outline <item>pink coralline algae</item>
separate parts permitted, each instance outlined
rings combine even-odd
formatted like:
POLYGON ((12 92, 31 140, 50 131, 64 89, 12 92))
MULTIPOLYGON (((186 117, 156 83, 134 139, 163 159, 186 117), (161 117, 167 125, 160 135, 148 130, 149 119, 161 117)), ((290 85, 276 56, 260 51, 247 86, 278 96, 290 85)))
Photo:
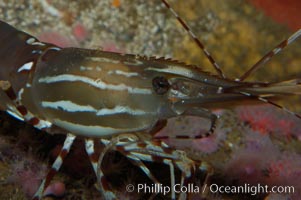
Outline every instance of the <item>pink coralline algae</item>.
POLYGON ((299 125, 299 121, 300 119, 293 115, 280 110, 274 106, 270 105, 262 105, 260 106, 252 106, 240 107, 236 109, 236 111, 240 120, 248 124, 254 130, 264 135, 267 134, 271 134, 275 136, 283 136, 289 140, 292 136, 299 138, 301 134, 301 129, 299 125))
POLYGON ((293 185, 298 187, 298 188, 300 192, 301 186, 300 180, 299 180, 294 177, 300 177, 301 175, 301 156, 295 153, 291 153, 285 152, 287 153, 283 153, 281 157, 277 160, 272 161, 269 165, 268 169, 269 177, 267 178, 267 182, 272 184, 281 185, 285 184, 286 185, 293 185))
MULTIPOLYGON (((13 174, 9 177, 8 181, 13 183, 19 186, 23 192, 28 198, 32 198, 37 190, 42 180, 45 176, 46 173, 47 175, 48 170, 47 166, 37 161, 29 156, 30 157, 23 157, 22 160, 17 161, 11 165, 13 174)), ((47 187, 44 193, 44 196, 50 195, 58 197, 62 197, 65 193, 65 186, 63 183, 59 182, 54 182, 47 187)))
MULTIPOLYGON (((26 145, 29 145, 27 140, 31 140, 28 138, 24 138, 27 136, 26 131, 19 131, 23 134, 20 134, 20 139, 18 144, 13 145, 6 140, 7 139, 0 138, 0 160, 5 162, 10 168, 10 173, 7 178, 7 183, 12 184, 19 188, 25 196, 29 199, 33 197, 39 186, 47 173, 49 169, 46 164, 39 160, 33 156, 33 152, 24 152, 26 145)), ((47 187, 44 195, 50 195, 54 196, 59 197, 63 196, 65 192, 65 187, 63 183, 57 182, 47 187)))
POLYGON ((257 184, 259 182, 263 182, 265 178, 263 172, 269 165, 269 163, 276 159, 279 154, 279 150, 273 144, 268 135, 262 135, 257 132, 253 132, 252 130, 246 130, 245 134, 247 135, 243 142, 244 146, 238 148, 233 151, 232 157, 227 163, 225 167, 225 174, 226 174, 234 179, 236 179, 243 183, 257 184))
POLYGON ((20 156, 20 159, 11 164, 13 174, 8 178, 9 182, 15 183, 15 184, 20 186, 25 195, 29 198, 33 197, 46 173, 47 173, 47 166, 37 161, 33 158, 31 156, 23 155, 22 153, 22 159, 20 156))
MULTIPOLYGON (((246 183, 255 185, 259 183, 268 185, 269 186, 284 186, 286 185, 294 187, 296 192, 301 190, 301 185, 300 180, 295 178, 301 176, 301 155, 297 153, 287 150, 283 150, 272 140, 270 135, 263 135, 258 132, 246 128, 245 132, 245 136, 242 141, 244 145, 234 150, 230 160, 226 163, 224 173, 233 180, 238 181, 238 184, 242 184, 246 183)), ((295 199, 297 192, 294 193, 289 196, 295 199)))

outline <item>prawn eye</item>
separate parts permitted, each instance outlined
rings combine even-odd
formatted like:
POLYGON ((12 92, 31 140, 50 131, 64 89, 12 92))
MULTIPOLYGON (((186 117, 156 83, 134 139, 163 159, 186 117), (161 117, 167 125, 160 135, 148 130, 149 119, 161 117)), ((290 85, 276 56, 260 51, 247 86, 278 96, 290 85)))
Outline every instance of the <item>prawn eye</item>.
POLYGON ((160 95, 163 95, 164 94, 169 90, 170 86, 169 82, 168 81, 165 77, 161 76, 157 77, 155 77, 152 81, 153 88, 156 93, 160 95))

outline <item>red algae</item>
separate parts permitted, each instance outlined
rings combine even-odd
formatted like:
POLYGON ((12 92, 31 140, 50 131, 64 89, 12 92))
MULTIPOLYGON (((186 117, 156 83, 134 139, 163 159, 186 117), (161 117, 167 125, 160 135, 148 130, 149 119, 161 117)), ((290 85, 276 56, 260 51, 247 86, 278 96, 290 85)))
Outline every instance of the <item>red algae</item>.
POLYGON ((267 134, 271 134, 275 136, 281 136, 290 140, 292 136, 299 138, 300 136, 299 119, 296 117, 290 114, 280 110, 271 105, 261 105, 259 106, 253 106, 237 107, 236 111, 240 120, 248 124, 253 130, 257 131, 263 135, 267 134))
POLYGON ((39 35, 38 38, 40 40, 43 42, 51 43, 56 45, 60 47, 72 47, 76 46, 74 42, 73 42, 67 37, 63 36, 63 35, 56 32, 50 31, 49 32, 45 32, 39 35))
POLYGON ((263 10, 266 15, 272 18, 277 22, 281 24, 283 24, 287 26, 292 30, 294 31, 300 28, 301 28, 301 11, 300 13, 301 7, 301 1, 299 0, 284 0, 286 1, 280 0, 249 0, 255 7, 261 10, 263 10))
POLYGON ((89 33, 86 27, 81 23, 76 23, 73 28, 72 31, 72 32, 74 36, 77 40, 77 41, 81 42, 87 39, 89 35, 89 33))

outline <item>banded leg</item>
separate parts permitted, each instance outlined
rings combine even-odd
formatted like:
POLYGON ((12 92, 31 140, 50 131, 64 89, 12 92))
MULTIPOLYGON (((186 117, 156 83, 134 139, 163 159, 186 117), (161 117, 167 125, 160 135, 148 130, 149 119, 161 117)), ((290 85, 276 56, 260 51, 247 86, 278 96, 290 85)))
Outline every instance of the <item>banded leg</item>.
POLYGON ((76 138, 76 136, 71 134, 67 134, 67 135, 62 148, 59 154, 53 164, 50 170, 47 174, 47 175, 42 182, 39 188, 35 194, 33 198, 33 200, 39 200, 42 198, 43 194, 43 193, 46 188, 50 183, 55 174, 56 174, 62 165, 64 159, 68 154, 75 138, 76 138))
POLYGON ((22 99, 23 87, 17 94, 12 87, 10 82, 6 81, 0 80, 0 88, 6 95, 10 100, 10 104, 13 106, 7 112, 11 115, 18 119, 22 121, 25 121, 32 125, 36 128, 43 130, 51 127, 53 123, 47 122, 49 121, 39 119, 32 114, 27 109, 21 102, 22 99))
MULTIPOLYGON (((128 143, 136 142, 138 139, 135 135, 131 134, 122 134, 124 135, 117 136, 117 137, 110 140, 103 139, 102 138, 101 143, 105 145, 105 147, 99 157, 98 161, 94 159, 93 160, 94 148, 94 142, 91 140, 87 140, 86 143, 86 148, 93 166, 93 168, 97 177, 100 191, 101 191, 105 198, 106 199, 117 199, 115 194, 111 191, 114 191, 110 187, 101 168, 101 164, 103 160, 105 154, 110 150, 116 150, 116 146, 120 145, 122 146, 127 144, 128 143)), ((155 183, 159 183, 159 181, 152 175, 150 171, 144 164, 140 159, 133 155, 124 155, 129 158, 132 163, 133 164, 137 166, 155 183)))
MULTIPOLYGON (((161 162, 168 165, 170 169, 171 183, 172 188, 175 184, 175 179, 174 168, 176 167, 182 171, 181 186, 188 183, 188 181, 194 173, 196 169, 195 162, 191 160, 186 156, 185 152, 171 149, 164 143, 160 141, 154 141, 150 142, 146 141, 137 141, 133 142, 120 142, 115 144, 117 145, 112 145, 112 150, 115 150, 121 153, 130 159, 135 157, 134 163, 137 159, 141 160, 136 164, 143 163, 142 161, 151 162, 161 162)), ((150 170, 144 170, 145 165, 139 166, 144 173, 149 177, 153 176, 146 173, 150 173, 150 170)), ((174 200, 176 196, 174 191, 172 191, 171 196, 174 200)), ((181 199, 186 198, 185 194, 181 194, 179 198, 181 199)), ((101 159, 98 161, 101 162, 101 159)))
POLYGON ((117 198, 109 184, 105 177, 105 176, 100 166, 99 161, 100 159, 102 162, 104 155, 104 153, 108 151, 114 143, 111 143, 106 146, 103 150, 102 154, 99 157, 96 155, 94 145, 95 147, 94 141, 91 139, 86 139, 85 141, 85 145, 86 151, 88 155, 94 171, 97 178, 98 190, 100 190, 101 194, 103 195, 104 199, 109 200, 117 199, 117 198))
MULTIPOLYGON (((109 150, 113 149, 116 144, 119 143, 125 143, 120 141, 124 139, 125 139, 132 142, 137 140, 137 136, 130 134, 132 135, 125 134, 109 140, 102 139, 101 141, 105 146, 105 147, 99 157, 95 154, 94 143, 95 142, 91 139, 86 139, 85 143, 86 149, 86 151, 89 156, 93 169, 97 178, 97 184, 99 184, 98 188, 103 195, 105 199, 117 199, 117 198, 105 177, 105 176, 101 168, 101 164, 103 159, 105 155, 109 150)), ((146 166, 138 160, 133 157, 131 159, 135 161, 132 163, 138 166, 140 165, 143 166, 143 170, 145 173, 149 172, 149 171, 146 166)), ((152 176, 151 175, 150 179, 156 182, 159 182, 152 176)))
POLYGON ((198 134, 194 136, 184 135, 165 136, 154 136, 155 139, 161 139, 159 140, 166 139, 170 139, 168 138, 175 139, 200 139, 206 137, 207 137, 213 134, 216 128, 216 123, 218 116, 217 116, 209 110, 200 108, 190 108, 188 109, 182 113, 180 114, 182 115, 191 116, 195 116, 203 118, 209 119, 211 124, 209 129, 207 132, 198 134))
MULTIPOLYGON (((6 95, 10 100, 10 102, 5 102, 10 104, 9 108, 7 111, 9 114, 22 121, 28 122, 28 123, 41 130, 52 127, 52 123, 45 120, 40 120, 27 110, 27 109, 21 102, 22 98, 23 88, 16 94, 9 81, 0 80, 0 88, 6 95)), ((35 194, 33 199, 41 199, 44 191, 49 184, 51 180, 61 166, 63 162, 63 160, 69 152, 72 144, 75 138, 75 136, 71 134, 67 134, 64 144, 58 156, 53 164, 51 169, 45 178, 42 182, 38 190, 35 194)))
POLYGON ((209 119, 211 124, 209 130, 204 134, 199 134, 195 136, 192 136, 193 139, 200 139, 206 137, 207 137, 213 134, 216 128, 216 123, 218 116, 211 112, 210 110, 198 108, 191 108, 184 112, 185 115, 193 116, 197 116, 209 119))
POLYGON ((3 92, 4 95, 8 98, 6 102, 1 102, 1 106, 8 107, 7 111, 9 114, 22 121, 24 121, 24 119, 21 113, 17 108, 18 107, 16 102, 17 100, 17 96, 11 85, 9 81, 6 81, 0 80, 0 88, 3 92), (7 104, 5 105, 2 104, 7 104))
POLYGON ((198 39, 186 22, 181 18, 180 17, 176 12, 169 4, 166 0, 161 0, 161 1, 170 11, 176 18, 178 21, 182 26, 186 32, 187 32, 197 45, 203 52, 209 61, 213 66, 218 75, 223 78, 226 78, 225 74, 222 71, 220 67, 216 62, 215 60, 209 52, 205 47, 202 42, 198 39))
MULTIPOLYGON (((124 154, 125 156, 134 155, 142 161, 151 162, 161 162, 169 166, 170 170, 171 188, 175 187, 175 179, 174 168, 177 167, 182 173, 180 186, 187 186, 194 176, 197 170, 199 170, 207 174, 203 183, 207 183, 209 177, 213 174, 213 170, 207 163, 201 162, 199 163, 188 158, 185 152, 183 151, 171 149, 168 145, 161 141, 155 140, 157 141, 141 141, 134 143, 123 144, 122 146, 116 145, 116 150, 124 154)), ((178 199, 187 199, 187 193, 181 193, 178 199)), ((172 191, 171 197, 175 200, 175 191, 172 191)), ((202 190, 203 192, 206 188, 205 184, 202 184, 204 188, 202 190)))
POLYGON ((266 98, 262 97, 258 95, 254 95, 246 92, 239 92, 243 95, 255 98, 259 101, 272 105, 278 108, 287 113, 295 116, 296 117, 301 119, 301 115, 297 113, 293 112, 286 108, 266 98))
MULTIPOLYGON (((144 165, 142 161, 154 162, 155 161, 148 157, 152 155, 151 154, 149 155, 145 152, 146 142, 136 141, 135 142, 121 143, 116 144, 116 146, 114 146, 114 150, 116 150, 121 153, 128 158, 134 160, 134 161, 139 168, 155 183, 159 183, 156 178, 152 175, 149 169, 144 165), (130 151, 135 149, 127 149, 130 145, 134 145, 136 150, 140 148, 141 153, 140 151, 138 154, 132 153, 134 152, 130 151)), ((172 188, 175 184, 174 167, 174 166, 170 160, 164 160, 163 158, 163 163, 169 165, 170 169, 170 174, 171 184, 172 188)), ((171 195, 172 199, 175 199, 175 193, 173 190, 171 195)), ((152 154, 156 154, 154 151, 152 154)))
POLYGON ((197 184, 202 186, 200 191, 201 193, 201 197, 206 199, 207 194, 211 191, 210 190, 208 186, 207 188, 207 183, 209 183, 209 179, 214 173, 214 171, 212 167, 205 162, 199 162, 201 163, 197 163, 197 170, 201 171, 202 172, 206 172, 206 174, 203 182, 201 183, 199 183, 197 184))
MULTIPOLYGON (((249 77, 250 75, 263 65, 269 61, 272 57, 280 52, 286 47, 297 39, 301 36, 301 29, 299 29, 287 39, 278 44, 275 48, 267 53, 256 63, 247 71, 239 78, 235 80, 240 81, 242 81, 249 77)), ((226 77, 220 68, 220 67, 216 62, 208 51, 205 47, 191 30, 191 29, 184 20, 181 19, 174 9, 172 9, 168 2, 165 0, 161 0, 163 4, 167 7, 180 23, 183 27, 185 30, 200 48, 213 66, 216 71, 220 76, 221 77, 226 78, 226 77)))
POLYGON ((301 36, 301 29, 300 29, 297 31, 287 39, 278 44, 275 48, 267 53, 256 63, 247 71, 239 78, 238 77, 237 81, 242 81, 249 77, 249 76, 263 65, 269 61, 272 57, 280 52, 286 47, 301 36))
MULTIPOLYGON (((175 177, 174 168, 176 167, 182 172, 181 179, 181 187, 188 184, 189 181, 194 174, 196 169, 195 162, 191 160, 186 156, 185 152, 177 150, 170 149, 164 142, 159 141, 145 142, 141 141, 141 142, 133 144, 129 144, 123 147, 124 151, 130 155, 135 155, 140 159, 147 162, 161 162, 169 166, 170 172, 171 188, 174 188, 175 184, 175 177), (141 146, 145 146, 142 150, 141 146)), ((181 193, 178 199, 186 199, 186 193, 181 193)), ((176 198, 175 190, 171 190, 171 198, 174 199, 176 198)))

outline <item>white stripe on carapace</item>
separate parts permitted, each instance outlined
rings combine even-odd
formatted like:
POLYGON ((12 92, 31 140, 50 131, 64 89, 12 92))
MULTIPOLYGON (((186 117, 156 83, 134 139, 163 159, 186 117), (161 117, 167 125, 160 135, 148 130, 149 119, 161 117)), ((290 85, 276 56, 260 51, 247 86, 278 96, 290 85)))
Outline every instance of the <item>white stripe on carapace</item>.
MULTIPOLYGON (((94 67, 87 67, 82 65, 81 67, 80 65, 80 71, 90 71, 94 70, 94 67)), ((101 71, 102 70, 101 67, 97 66, 95 68, 96 71, 101 71)))
POLYGON ((24 64, 18 69, 17 73, 18 72, 20 72, 26 70, 26 71, 30 71, 32 69, 33 63, 34 62, 29 62, 24 64))
POLYGON ((96 126, 92 126, 77 124, 70 122, 58 119, 54 119, 53 122, 53 124, 57 125, 57 126, 65 129, 77 135, 88 136, 92 137, 96 137, 109 136, 114 134, 128 132, 132 132, 146 129, 148 127, 140 127, 129 129, 120 129, 109 127, 96 126))
POLYGON ((89 105, 79 105, 74 103, 70 101, 66 101, 62 100, 63 101, 50 102, 46 101, 42 101, 41 105, 46 108, 50 108, 58 110, 61 110, 59 109, 69 112, 97 112, 97 110, 91 106, 89 105))
POLYGON ((112 85, 114 84, 108 84, 104 82, 100 79, 92 79, 87 77, 69 74, 64 74, 60 75, 54 76, 49 76, 43 77, 39 79, 39 83, 47 83, 66 82, 82 82, 97 88, 105 90, 126 91, 128 91, 128 93, 137 94, 152 94, 152 90, 151 89, 130 87, 124 84, 112 85))
POLYGON ((93 69, 93 67, 90 67, 80 66, 80 71, 92 71, 93 69))
POLYGON ((143 65, 143 62, 138 60, 134 60, 130 61, 124 61, 123 63, 126 65, 138 66, 143 65))
POLYGON ((149 71, 163 72, 173 74, 184 76, 188 78, 196 78, 196 76, 190 69, 186 69, 182 67, 176 66, 168 66, 165 68, 159 68, 149 67, 144 70, 149 71))
POLYGON ((32 50, 32 54, 42 54, 44 52, 41 50, 32 50))
POLYGON ((32 45, 45 46, 45 44, 36 40, 36 38, 32 38, 34 37, 30 38, 26 41, 27 44, 32 45))
POLYGON ((96 113, 97 116, 111 115, 123 113, 134 115, 141 115, 156 114, 153 112, 148 112, 141 110, 137 109, 133 109, 127 106, 117 106, 113 108, 109 109, 108 108, 96 109, 93 107, 89 105, 82 105, 76 104, 70 101, 63 100, 61 101, 52 102, 44 101, 41 103, 43 107, 48 108, 59 110, 60 109, 69 112, 91 112, 96 113))
POLYGON ((46 50, 51 50, 60 51, 62 49, 59 47, 57 47, 53 46, 55 47, 51 47, 46 50))
POLYGON ((115 64, 119 64, 120 62, 121 61, 110 59, 111 58, 99 57, 86 57, 86 60, 89 60, 97 62, 103 62, 115 64))
POLYGON ((146 112, 142 110, 136 109, 131 109, 130 107, 126 106, 117 106, 111 109, 104 108, 99 110, 100 111, 97 111, 96 115, 100 116, 104 115, 117 114, 121 113, 125 113, 133 115, 143 115, 154 114, 154 112, 146 112))
POLYGON ((36 41, 36 39, 32 37, 26 40, 27 45, 28 44, 31 44, 36 41))
POLYGON ((131 77, 138 76, 140 75, 136 72, 127 72, 119 70, 112 70, 108 71, 109 76, 110 75, 113 74, 122 75, 126 77, 131 77))

